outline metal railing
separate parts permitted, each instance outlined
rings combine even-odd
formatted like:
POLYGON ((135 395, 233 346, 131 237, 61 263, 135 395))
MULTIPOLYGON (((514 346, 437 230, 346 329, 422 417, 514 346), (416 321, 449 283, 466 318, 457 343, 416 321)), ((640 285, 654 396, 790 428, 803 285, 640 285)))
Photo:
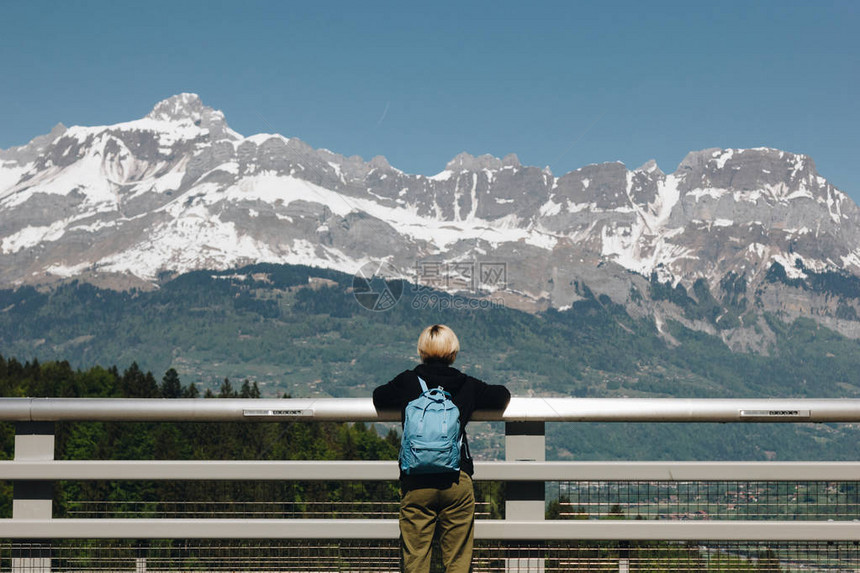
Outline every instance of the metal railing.
MULTIPOLYGON (((475 412, 474 421, 505 421, 505 461, 476 462, 474 480, 506 482, 505 519, 477 519, 475 537, 483 543, 512 541, 542 544, 579 542, 670 543, 771 543, 849 543, 855 546, 860 540, 860 514, 799 520, 769 515, 767 520, 740 518, 698 519, 642 513, 647 519, 577 519, 591 515, 582 492, 601 490, 594 483, 663 484, 670 488, 690 482, 719 483, 775 483, 803 481, 828 484, 860 481, 860 462, 549 462, 545 460, 545 422, 845 422, 860 422, 860 400, 588 399, 515 397, 505 412, 475 412), (546 482, 566 484, 559 519, 546 519, 546 482)), ((377 540, 389 544, 399 536, 397 519, 147 518, 53 518, 51 482, 69 480, 199 480, 390 481, 398 479, 397 463, 389 461, 344 461, 54 460, 54 422, 76 421, 225 422, 307 421, 369 422, 398 420, 398 412, 375 412, 370 399, 296 399, 274 400, 226 399, 115 399, 1 398, 0 421, 16 422, 15 460, 0 462, 0 481, 14 482, 13 518, 0 520, 0 538, 19 541, 18 545, 52 539, 98 539, 315 540, 347 543, 351 540, 377 540)), ((710 559, 711 549, 699 549, 697 553, 710 559)), ((47 566, 35 557, 35 568, 42 570, 47 566)), ((526 561, 523 570, 545 570, 532 568, 526 561)))
MULTIPOLYGON (((860 400, 840 399, 712 399, 560 398, 514 397, 504 412, 476 411, 472 419, 478 421, 539 422, 860 422, 860 400)), ((25 422, 34 421, 231 421, 263 418, 320 421, 397 421, 398 412, 376 412, 370 399, 360 398, 294 399, 111 399, 89 398, 0 398, 0 421, 25 422)))

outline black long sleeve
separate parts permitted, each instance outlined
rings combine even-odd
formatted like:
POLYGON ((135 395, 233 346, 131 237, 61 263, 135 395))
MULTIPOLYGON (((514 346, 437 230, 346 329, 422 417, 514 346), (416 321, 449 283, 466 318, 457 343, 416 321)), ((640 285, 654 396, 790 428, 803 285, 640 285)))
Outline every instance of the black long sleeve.
MULTIPOLYGON (((441 363, 424 363, 411 370, 402 372, 388 383, 373 389, 373 401, 375 408, 379 411, 399 410, 402 422, 407 404, 420 395, 422 391, 418 377, 422 378, 429 388, 441 387, 452 395, 452 400, 459 410, 461 431, 465 434, 465 428, 475 410, 505 410, 510 400, 510 393, 505 386, 488 384, 441 363)), ((471 476, 473 472, 473 464, 466 447, 461 453, 461 468, 471 476)))
POLYGON ((468 422, 474 410, 505 410, 510 400, 510 392, 503 385, 490 385, 476 378, 467 375, 449 366, 436 363, 424 363, 413 369, 402 372, 389 382, 373 390, 373 402, 376 410, 399 410, 403 412, 408 402, 418 397, 422 393, 418 379, 419 375, 431 388, 440 386, 451 394, 453 401, 460 411, 462 427, 468 422))

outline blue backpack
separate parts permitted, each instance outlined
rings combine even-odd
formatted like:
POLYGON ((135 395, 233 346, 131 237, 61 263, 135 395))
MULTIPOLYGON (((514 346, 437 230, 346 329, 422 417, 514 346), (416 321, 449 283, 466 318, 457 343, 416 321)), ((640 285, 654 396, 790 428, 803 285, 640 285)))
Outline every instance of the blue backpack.
POLYGON ((451 394, 440 387, 429 390, 424 380, 418 377, 423 392, 419 397, 409 402, 405 408, 403 433, 399 458, 400 467, 404 474, 409 475, 460 471, 460 453, 462 438, 460 431, 459 410, 451 399, 451 394))

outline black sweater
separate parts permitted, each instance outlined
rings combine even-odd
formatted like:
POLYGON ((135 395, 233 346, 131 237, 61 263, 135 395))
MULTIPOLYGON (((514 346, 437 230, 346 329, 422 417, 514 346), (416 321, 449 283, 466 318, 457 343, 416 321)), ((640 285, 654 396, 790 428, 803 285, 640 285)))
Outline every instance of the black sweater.
MULTIPOLYGON (((510 400, 511 394, 503 385, 491 385, 465 374, 450 366, 436 362, 428 362, 419 365, 413 369, 402 372, 387 384, 377 387, 373 393, 373 402, 376 410, 400 410, 402 423, 406 406, 410 401, 418 397, 422 392, 418 377, 422 378, 430 389, 440 386, 452 395, 452 400, 459 410, 461 431, 465 434, 465 427, 475 410, 505 410, 510 400)), ((472 461, 463 447, 461 454, 461 469, 471 476, 474 470, 472 461)))

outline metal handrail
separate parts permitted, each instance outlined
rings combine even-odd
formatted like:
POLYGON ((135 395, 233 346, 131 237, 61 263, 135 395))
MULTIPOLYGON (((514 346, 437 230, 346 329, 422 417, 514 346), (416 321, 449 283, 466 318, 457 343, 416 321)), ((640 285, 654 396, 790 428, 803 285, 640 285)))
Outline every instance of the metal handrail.
MULTIPOLYGON (((399 479, 399 470, 396 461, 305 461, 283 460, 252 461, 244 460, 28 460, 24 461, 0 461, 0 480, 201 480, 215 481, 244 480, 283 480, 306 481, 342 479, 350 481, 391 481, 399 479)), ((860 462, 708 462, 648 461, 644 462, 496 461, 477 461, 473 478, 477 481, 788 481, 860 481, 860 462)))
MULTIPOLYGON (((24 422, 37 421, 166 421, 181 422, 244 421, 278 421, 289 420, 370 422, 399 420, 399 413, 394 411, 377 412, 369 398, 271 399, 147 399, 57 398, 0 398, 0 421, 24 422)), ((663 398, 582 398, 514 397, 505 411, 478 411, 472 416, 475 421, 617 422, 860 422, 860 399, 685 399, 663 398)))

